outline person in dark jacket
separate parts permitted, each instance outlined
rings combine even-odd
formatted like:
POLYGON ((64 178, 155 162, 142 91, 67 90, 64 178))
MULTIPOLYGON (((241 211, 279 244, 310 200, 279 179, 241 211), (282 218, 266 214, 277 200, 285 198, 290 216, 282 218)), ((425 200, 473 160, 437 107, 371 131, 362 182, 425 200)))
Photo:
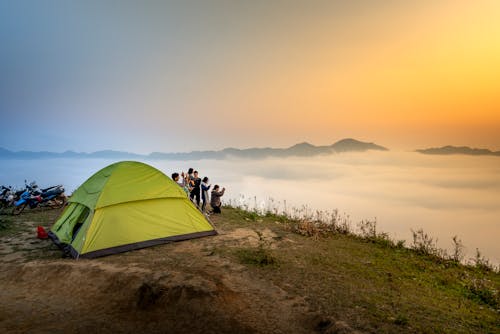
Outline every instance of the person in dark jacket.
POLYGON ((202 198, 202 202, 203 202, 202 206, 201 211, 204 212, 208 201, 209 201, 209 196, 208 192, 211 187, 208 177, 204 177, 201 184, 202 198))
POLYGON ((199 208, 200 204, 200 192, 201 180, 198 176, 198 171, 194 171, 193 176, 191 180, 191 184, 193 188, 191 191, 190 196, 191 200, 196 203, 196 204, 199 208))
POLYGON ((220 198, 224 195, 225 189, 223 187, 221 191, 219 191, 219 185, 215 185, 211 193, 211 198, 210 203, 212 207, 213 211, 213 213, 217 213, 220 214, 221 212, 221 202, 220 198))

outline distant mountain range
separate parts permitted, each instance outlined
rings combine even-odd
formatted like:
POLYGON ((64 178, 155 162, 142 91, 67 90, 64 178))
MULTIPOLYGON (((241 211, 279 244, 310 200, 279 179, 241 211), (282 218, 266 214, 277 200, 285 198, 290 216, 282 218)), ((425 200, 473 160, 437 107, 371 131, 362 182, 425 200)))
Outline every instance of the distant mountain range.
POLYGON ((188 160, 211 159, 223 159, 232 157, 256 159, 257 158, 280 157, 306 157, 346 152, 361 152, 370 150, 387 151, 387 148, 371 143, 362 142, 354 139, 343 139, 329 146, 315 146, 306 142, 297 144, 287 148, 254 148, 244 149, 228 148, 217 151, 197 151, 178 153, 169 153, 155 152, 145 155, 119 151, 107 150, 90 153, 86 153, 70 151, 59 153, 43 151, 39 152, 27 151, 18 151, 16 152, 0 148, 0 159, 35 159, 68 158, 82 159, 89 158, 118 159, 147 159, 170 160, 188 160))
POLYGON ((484 149, 472 148, 465 146, 458 147, 456 146, 444 146, 442 147, 436 148, 420 149, 415 151, 425 154, 438 155, 450 155, 454 154, 473 155, 481 155, 500 156, 500 151, 492 151, 488 149, 484 149))

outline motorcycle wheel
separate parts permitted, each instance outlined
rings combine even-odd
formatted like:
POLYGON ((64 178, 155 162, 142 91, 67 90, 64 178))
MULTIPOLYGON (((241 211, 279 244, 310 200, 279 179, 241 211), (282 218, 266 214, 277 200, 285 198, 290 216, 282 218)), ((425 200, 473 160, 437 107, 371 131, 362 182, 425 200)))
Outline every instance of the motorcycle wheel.
POLYGON ((67 199, 66 195, 63 194, 59 196, 58 195, 57 200, 58 205, 57 207, 58 209, 61 208, 65 207, 68 202, 68 197, 67 199))
POLYGON ((66 196, 58 196, 52 201, 54 201, 54 205, 53 203, 52 208, 58 209, 64 207, 67 201, 66 196))
POLYGON ((26 207, 29 204, 27 203, 23 203, 23 204, 19 206, 15 206, 12 211, 12 215, 18 215, 23 212, 26 207))

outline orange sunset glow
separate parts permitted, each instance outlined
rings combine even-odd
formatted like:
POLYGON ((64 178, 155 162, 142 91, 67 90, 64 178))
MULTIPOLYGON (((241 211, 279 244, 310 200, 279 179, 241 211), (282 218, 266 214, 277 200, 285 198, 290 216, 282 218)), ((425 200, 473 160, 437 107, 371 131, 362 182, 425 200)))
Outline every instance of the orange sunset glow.
MULTIPOLYGON (((132 4, 114 9, 104 5, 100 14, 88 18, 93 9, 87 6, 67 4, 52 12, 43 6, 10 6, 11 15, 3 22, 13 33, 4 44, 10 65, 4 73, 9 86, 3 99, 3 109, 31 115, 25 119, 42 136, 47 136, 48 124, 66 124, 60 133, 59 150, 125 149, 145 153, 154 150, 181 151, 225 148, 229 137, 235 147, 287 146, 302 140, 324 146, 347 136, 381 143, 394 149, 411 150, 428 146, 459 145, 500 149, 500 1, 317 1, 313 3, 298 1, 207 3, 148 6, 132 4), (170 123, 193 118, 205 120, 191 125, 194 134, 185 139, 182 127, 172 127, 170 123), (94 126, 94 136, 91 140, 78 135, 79 125, 94 126), (95 117, 108 124, 96 128, 95 117), (165 128, 169 128, 169 140, 165 141, 165 128), (34 62, 32 49, 39 50, 34 62), (211 136, 204 135, 207 129, 213 129, 211 136), (131 141, 129 133, 138 134, 131 141)), ((11 149, 23 149, 22 142, 11 149)), ((6 113, 8 120, 15 117, 13 113, 6 113)), ((9 139, 10 131, 1 135, 9 139)))
POLYGON ((375 6, 360 9, 359 14, 335 20, 324 12, 302 17, 308 24, 292 28, 296 34, 273 46, 274 40, 262 38, 267 47, 259 49, 265 57, 257 52, 233 58, 229 65, 232 75, 225 74, 207 91, 212 98, 207 105, 205 99, 199 107, 217 108, 224 117, 237 114, 242 124, 231 122, 233 134, 244 132, 248 125, 257 123, 266 137, 271 127, 273 135, 284 138, 283 144, 304 138, 321 143, 328 143, 334 135, 373 138, 397 148, 407 149, 416 146, 453 144, 482 146, 495 149, 500 147, 500 35, 500 3, 496 2, 420 2, 416 4, 399 4, 393 7, 375 6), (222 84, 230 89, 221 91, 222 84))

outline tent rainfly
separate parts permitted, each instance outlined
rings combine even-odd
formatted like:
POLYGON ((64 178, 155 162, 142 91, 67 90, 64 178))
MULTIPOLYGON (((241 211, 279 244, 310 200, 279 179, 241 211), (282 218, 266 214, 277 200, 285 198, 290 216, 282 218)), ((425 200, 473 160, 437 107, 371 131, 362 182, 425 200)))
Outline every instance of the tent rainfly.
POLYGON ((123 161, 107 166, 93 175, 76 190, 69 200, 69 204, 50 230, 49 237, 62 249, 75 258, 91 258, 118 253, 174 241, 178 241, 217 234, 213 227, 205 217, 188 198, 183 190, 175 182, 158 170, 143 163, 131 161, 123 161))

